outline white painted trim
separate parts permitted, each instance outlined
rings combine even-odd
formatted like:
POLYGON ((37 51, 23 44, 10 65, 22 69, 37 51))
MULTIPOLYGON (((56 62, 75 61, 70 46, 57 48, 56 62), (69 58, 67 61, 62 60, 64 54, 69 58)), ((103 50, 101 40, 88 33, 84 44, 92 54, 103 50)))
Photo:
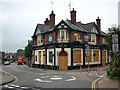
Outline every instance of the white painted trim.
POLYGON ((40 64, 39 61, 39 53, 41 50, 41 64, 43 64, 43 53, 42 52, 46 50, 44 49, 40 50, 35 50, 35 57, 37 54, 37 62, 35 59, 35 64, 40 64))
POLYGON ((57 54, 58 51, 58 55, 60 53, 61 49, 62 48, 56 48, 56 65, 59 65, 59 59, 58 61, 59 57, 57 54))
POLYGON ((75 48, 72 50, 81 50, 81 63, 73 63, 73 65, 77 65, 78 64, 83 65, 83 49, 81 48, 75 48))
POLYGON ((54 55, 53 58, 53 62, 51 64, 49 61, 49 53, 51 50, 53 55, 54 53, 54 49, 47 49, 47 65, 51 65, 54 66, 54 55))
MULTIPOLYGON (((91 52, 92 56, 92 62, 89 62, 89 64, 100 64, 100 60, 101 62, 100 57, 100 49, 88 49, 91 50, 92 54, 91 52), (94 50, 99 50, 99 62, 94 62, 93 54, 94 50)), ((85 65, 88 65, 88 62, 85 62, 85 65)), ((85 48, 85 50, 86 50, 86 49, 85 48)))
POLYGON ((64 49, 68 54, 68 66, 71 66, 71 48, 64 48, 64 49))

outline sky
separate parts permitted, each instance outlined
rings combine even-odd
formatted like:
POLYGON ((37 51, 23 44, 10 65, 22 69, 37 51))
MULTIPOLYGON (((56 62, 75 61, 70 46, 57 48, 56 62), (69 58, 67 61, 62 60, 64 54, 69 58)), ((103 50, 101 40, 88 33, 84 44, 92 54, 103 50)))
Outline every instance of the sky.
POLYGON ((80 21, 83 23, 96 22, 96 17, 97 19, 98 15, 101 20, 101 27, 102 31, 107 32, 108 28, 112 27, 113 23, 114 24, 118 25, 118 0, 0 0, 0 51, 11 52, 15 52, 19 49, 24 49, 28 42, 28 40, 29 40, 33 39, 31 37, 33 34, 35 30, 37 23, 43 24, 46 18, 49 18, 49 16, 52 10, 53 10, 56 16, 55 17, 55 24, 58 24, 63 18, 63 20, 70 19, 70 11, 69 2, 71 1, 71 11, 73 7, 77 12, 76 17, 77 22, 78 21, 80 21), (52 5, 51 1, 54 3, 52 5))

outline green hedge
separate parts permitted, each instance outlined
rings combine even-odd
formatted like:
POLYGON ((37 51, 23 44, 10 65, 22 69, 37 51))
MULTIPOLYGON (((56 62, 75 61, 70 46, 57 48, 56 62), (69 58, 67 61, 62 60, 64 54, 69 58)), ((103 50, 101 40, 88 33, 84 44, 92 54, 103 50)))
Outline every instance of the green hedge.
POLYGON ((114 55, 111 62, 108 67, 107 71, 107 75, 111 77, 111 78, 118 77, 119 79, 120 75, 120 55, 118 55, 114 54, 114 55))

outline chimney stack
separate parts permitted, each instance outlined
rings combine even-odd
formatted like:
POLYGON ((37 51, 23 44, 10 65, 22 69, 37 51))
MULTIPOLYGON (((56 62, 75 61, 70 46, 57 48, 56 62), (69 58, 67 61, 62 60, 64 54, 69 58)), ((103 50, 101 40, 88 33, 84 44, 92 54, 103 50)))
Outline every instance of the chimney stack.
POLYGON ((50 25, 49 23, 50 29, 51 29, 55 27, 55 15, 53 10, 50 15, 50 25))
POLYGON ((49 22, 50 22, 47 17, 46 20, 45 19, 44 24, 49 26, 49 22))
POLYGON ((101 18, 100 20, 98 16, 96 20, 97 26, 101 32, 101 18))
POLYGON ((71 23, 75 25, 76 23, 76 12, 73 7, 73 10, 69 13, 71 13, 71 23))

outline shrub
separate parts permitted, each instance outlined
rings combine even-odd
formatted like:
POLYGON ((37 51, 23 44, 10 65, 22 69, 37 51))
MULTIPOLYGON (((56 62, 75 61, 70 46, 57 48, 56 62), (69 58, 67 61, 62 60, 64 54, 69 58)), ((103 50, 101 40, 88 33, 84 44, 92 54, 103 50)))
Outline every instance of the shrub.
POLYGON ((119 79, 120 75, 120 56, 118 55, 114 55, 110 64, 107 70, 107 75, 111 77, 111 78, 118 77, 119 79))

